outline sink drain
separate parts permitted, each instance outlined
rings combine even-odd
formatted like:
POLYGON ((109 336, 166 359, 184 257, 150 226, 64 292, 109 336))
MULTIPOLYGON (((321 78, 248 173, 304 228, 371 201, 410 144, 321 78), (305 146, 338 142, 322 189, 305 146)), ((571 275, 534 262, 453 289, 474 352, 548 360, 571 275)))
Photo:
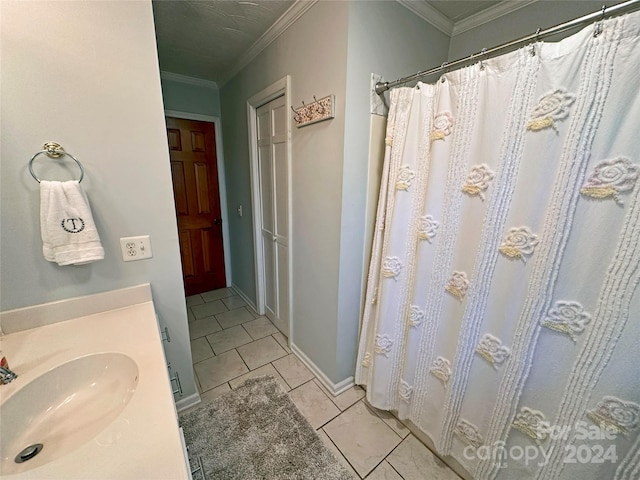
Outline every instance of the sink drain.
POLYGON ((27 447, 22 450, 15 458, 15 463, 22 463, 32 459, 43 449, 43 444, 37 443, 39 444, 34 444, 27 447))

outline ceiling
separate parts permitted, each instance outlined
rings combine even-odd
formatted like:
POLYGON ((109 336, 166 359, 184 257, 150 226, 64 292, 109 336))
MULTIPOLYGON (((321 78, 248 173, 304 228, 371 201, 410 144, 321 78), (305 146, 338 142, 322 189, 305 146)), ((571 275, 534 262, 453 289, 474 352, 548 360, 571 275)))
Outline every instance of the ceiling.
POLYGON ((160 68, 165 71, 219 82, 235 63, 252 45, 262 35, 292 6, 295 0, 252 0, 248 1, 212 0, 155 0, 153 4, 153 8, 160 68))
MULTIPOLYGON (((153 8, 160 67, 161 71, 223 83, 240 61, 263 36, 262 43, 268 36, 270 27, 297 9, 305 2, 293 0, 153 0, 153 8)), ((500 3, 514 3, 497 1, 419 0, 398 0, 413 11, 426 9, 427 13, 439 15, 452 25, 500 3)))

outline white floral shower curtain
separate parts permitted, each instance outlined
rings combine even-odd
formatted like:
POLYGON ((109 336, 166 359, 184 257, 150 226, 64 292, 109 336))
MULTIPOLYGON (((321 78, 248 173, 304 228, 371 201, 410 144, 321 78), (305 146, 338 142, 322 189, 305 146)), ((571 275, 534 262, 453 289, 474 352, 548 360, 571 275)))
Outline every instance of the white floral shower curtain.
POLYGON ((640 296, 636 289, 640 273, 640 13, 603 21, 557 43, 540 43, 445 75, 435 83, 391 90, 385 160, 355 381, 366 386, 368 399, 374 407, 396 411, 400 419, 409 419, 433 440, 439 453, 456 458, 476 479, 640 479, 640 296))

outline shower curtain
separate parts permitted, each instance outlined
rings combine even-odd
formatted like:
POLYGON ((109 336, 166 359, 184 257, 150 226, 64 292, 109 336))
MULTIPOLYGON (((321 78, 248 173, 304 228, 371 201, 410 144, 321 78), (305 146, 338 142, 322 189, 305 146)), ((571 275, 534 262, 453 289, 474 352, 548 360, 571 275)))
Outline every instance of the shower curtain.
POLYGON ((636 289, 640 275, 640 12, 594 24, 557 43, 540 42, 444 75, 436 83, 392 90, 386 137, 385 157, 355 380, 366 387, 368 401, 375 407, 397 412, 400 419, 408 419, 433 440, 440 455, 452 455, 476 479, 639 479, 640 473, 640 296, 636 289))

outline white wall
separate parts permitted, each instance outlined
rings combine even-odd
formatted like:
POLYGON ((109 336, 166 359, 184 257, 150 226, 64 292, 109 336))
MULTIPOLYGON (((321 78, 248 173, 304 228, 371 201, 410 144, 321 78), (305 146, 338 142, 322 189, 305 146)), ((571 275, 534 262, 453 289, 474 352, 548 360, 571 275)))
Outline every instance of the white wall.
MULTIPOLYGON (((168 359, 180 373, 185 396, 195 393, 168 155, 151 2, 87 1, 25 2, 4 0, 0 2, 1 24, 1 158, 0 311, 150 282, 160 323, 170 326, 172 342, 166 345, 168 359), (47 141, 57 141, 84 164, 86 174, 82 184, 88 195, 105 251, 105 260, 88 265, 60 267, 43 259, 39 227, 39 189, 27 168, 28 159, 47 141), (119 237, 150 234, 154 257, 144 261, 123 263, 119 249, 119 237)), ((68 172, 42 155, 35 168, 41 178, 62 180, 78 175, 72 167, 68 172)))

